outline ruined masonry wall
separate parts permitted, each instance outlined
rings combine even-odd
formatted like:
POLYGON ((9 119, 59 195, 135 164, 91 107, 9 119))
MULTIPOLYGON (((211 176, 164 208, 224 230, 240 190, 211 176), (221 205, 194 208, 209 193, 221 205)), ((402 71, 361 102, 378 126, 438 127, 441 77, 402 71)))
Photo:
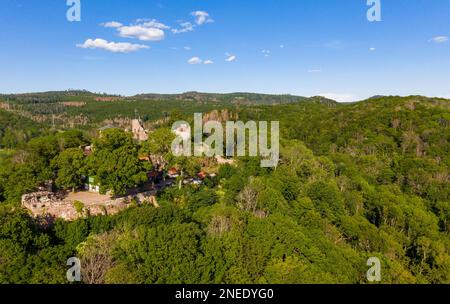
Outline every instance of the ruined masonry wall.
POLYGON ((53 192, 39 192, 28 194, 22 196, 22 206, 30 211, 31 214, 35 217, 49 217, 60 218, 68 221, 72 221, 89 216, 108 215, 114 215, 131 206, 130 202, 134 199, 139 205, 147 201, 151 203, 156 207, 159 207, 156 201, 155 192, 153 191, 142 193, 95 204, 85 205, 82 213, 79 213, 72 202, 65 201, 60 198, 53 192))

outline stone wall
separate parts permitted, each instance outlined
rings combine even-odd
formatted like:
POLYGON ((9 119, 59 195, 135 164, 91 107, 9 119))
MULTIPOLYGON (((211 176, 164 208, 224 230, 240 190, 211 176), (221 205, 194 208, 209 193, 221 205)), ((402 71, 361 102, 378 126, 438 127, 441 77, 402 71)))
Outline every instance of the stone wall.
POLYGON ((22 206, 30 211, 30 212, 34 217, 51 218, 55 219, 60 218, 68 221, 72 221, 89 216, 108 215, 114 215, 125 209, 132 206, 131 202, 134 200, 136 203, 141 204, 148 202, 152 204, 156 207, 159 207, 156 201, 156 191, 150 191, 107 201, 99 203, 92 203, 88 205, 82 205, 82 210, 74 202, 67 201, 52 192, 38 192, 22 195, 22 206))

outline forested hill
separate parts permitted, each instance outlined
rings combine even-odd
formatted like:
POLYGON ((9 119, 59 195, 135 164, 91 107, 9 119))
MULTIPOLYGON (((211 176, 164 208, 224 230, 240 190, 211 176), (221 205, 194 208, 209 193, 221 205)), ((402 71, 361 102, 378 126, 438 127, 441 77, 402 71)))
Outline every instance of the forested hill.
POLYGON ((275 104, 292 103, 307 100, 309 98, 305 97, 285 94, 281 95, 240 92, 232 93, 224 93, 220 94, 216 93, 188 92, 177 94, 162 94, 152 93, 140 94, 132 96, 128 96, 112 95, 104 93, 95 93, 84 90, 68 90, 66 91, 56 91, 16 94, 0 94, 0 99, 13 102, 24 103, 35 103, 58 102, 70 100, 72 98, 94 98, 107 100, 108 98, 122 100, 170 100, 189 101, 248 104, 252 105, 261 104, 275 104))
POLYGON ((431 157, 439 155, 447 159, 449 146, 448 130, 450 118, 450 100, 429 98, 418 96, 408 97, 385 97, 348 104, 341 104, 337 107, 329 107, 308 106, 300 104, 271 108, 267 113, 272 120, 278 117, 286 124, 284 128, 285 138, 293 138, 301 140, 308 144, 316 153, 326 154, 335 149, 341 152, 353 155, 380 153, 389 154, 393 152, 414 152, 418 157, 423 156, 431 157))
MULTIPOLYGON (((175 158, 170 155, 171 121, 175 118, 190 119, 195 110, 222 109, 227 105, 172 100, 170 104, 172 118, 150 134, 149 141, 139 144, 133 141, 130 134, 114 128, 101 140, 75 130, 56 130, 12 148, 0 150, 0 283, 66 283, 67 257, 80 256, 83 265, 95 265, 82 270, 89 272, 86 283, 366 283, 367 260, 372 257, 380 258, 382 269, 382 283, 450 283, 450 100, 417 96, 401 97, 377 97, 357 103, 341 104, 319 97, 289 104, 232 106, 242 120, 280 121, 281 142, 281 161, 276 169, 262 169, 258 158, 238 158, 236 166, 221 166, 206 158, 175 158), (90 217, 73 222, 57 221, 54 226, 42 228, 20 207, 20 196, 50 178, 60 190, 80 186, 79 174, 87 172, 118 188, 134 185, 147 176, 148 168, 137 160, 145 152, 166 156, 170 168, 175 166, 193 179, 201 169, 215 174, 201 184, 167 188, 158 195, 159 210, 151 205, 135 206, 114 216, 90 217), (97 148, 86 156, 79 147, 92 142, 97 148), (102 260, 101 266, 91 263, 102 260)), ((117 109, 132 109, 135 104, 121 101, 94 101, 86 101, 91 117, 117 115, 117 109)), ((167 101, 141 101, 148 114, 167 108, 167 101)), ((7 128, 19 131, 27 126, 17 121, 7 128)))
POLYGON ((23 145, 36 136, 44 134, 45 130, 44 126, 27 118, 17 114, 9 112, 0 108, 0 149, 3 148, 11 149, 23 145))
POLYGON ((289 95, 273 95, 246 93, 215 94, 191 92, 180 94, 144 94, 133 96, 123 96, 93 93, 85 90, 69 90, 67 91, 56 91, 50 92, 0 95, 0 106, 37 121, 65 129, 75 127, 87 129, 92 127, 97 128, 102 125, 109 124, 114 120, 124 120, 134 117, 137 110, 142 119, 147 122, 162 119, 171 112, 176 111, 182 114, 190 114, 196 112, 206 113, 213 110, 230 109, 258 105, 273 105, 302 102, 313 100, 326 103, 337 103, 322 97, 308 98, 289 95))
POLYGON ((308 100, 308 98, 299 96, 289 95, 272 95, 268 94, 246 93, 237 93, 219 94, 211 93, 189 92, 181 94, 142 94, 134 96, 135 98, 151 100, 176 100, 207 101, 212 102, 227 103, 251 105, 265 104, 269 105, 291 103, 308 100))

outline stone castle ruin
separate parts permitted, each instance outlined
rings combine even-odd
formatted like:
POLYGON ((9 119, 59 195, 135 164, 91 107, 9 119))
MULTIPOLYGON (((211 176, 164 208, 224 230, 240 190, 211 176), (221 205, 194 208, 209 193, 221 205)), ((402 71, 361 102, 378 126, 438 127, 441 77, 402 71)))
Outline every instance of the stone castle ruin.
POLYGON ((148 137, 148 132, 144 127, 143 123, 139 115, 137 110, 135 110, 135 119, 132 120, 132 128, 133 138, 136 140, 140 141, 144 141, 148 140, 149 136, 148 137))
POLYGON ((156 200, 156 191, 150 191, 126 196, 121 198, 85 203, 71 199, 55 193, 46 191, 42 191, 23 195, 22 198, 22 206, 30 212, 33 217, 38 218, 54 219, 59 218, 68 221, 72 221, 90 216, 113 215, 130 207, 135 203, 140 204, 149 203, 158 208, 159 206, 156 200))
POLYGON ((141 120, 139 119, 135 119, 133 120, 132 121, 132 131, 134 139, 138 140, 139 141, 145 141, 149 139, 148 134, 146 130, 145 130, 141 120))

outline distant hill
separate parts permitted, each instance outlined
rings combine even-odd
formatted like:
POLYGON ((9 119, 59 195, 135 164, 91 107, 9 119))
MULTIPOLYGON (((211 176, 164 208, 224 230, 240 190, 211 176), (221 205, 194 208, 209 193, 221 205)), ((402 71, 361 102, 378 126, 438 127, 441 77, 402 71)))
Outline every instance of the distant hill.
POLYGON ((55 125, 61 128, 68 128, 76 126, 91 128, 116 119, 121 120, 134 117, 136 110, 144 121, 155 121, 174 111, 178 111, 185 115, 190 115, 195 112, 207 113, 214 110, 233 109, 240 107, 249 107, 261 105, 278 105, 312 101, 334 106, 337 102, 318 97, 310 99, 302 96, 261 94, 244 92, 225 94, 190 92, 179 94, 143 94, 132 96, 124 96, 90 92, 85 90, 68 90, 64 91, 56 91, 16 94, 0 94, 0 104, 10 111, 49 125, 55 125))
POLYGON ((241 92, 224 94, 193 92, 187 92, 180 94, 141 94, 135 96, 132 98, 154 100, 180 100, 187 101, 208 102, 227 103, 247 105, 253 105, 257 104, 260 105, 264 104, 268 105, 275 104, 280 104, 293 103, 309 99, 306 97, 290 95, 273 95, 269 94, 247 93, 241 92))
POLYGON ((65 91, 54 91, 30 93, 12 94, 0 94, 0 99, 11 102, 22 103, 47 103, 69 101, 75 99, 87 98, 96 101, 112 101, 125 100, 129 101, 136 100, 155 100, 155 101, 170 100, 204 102, 221 103, 227 103, 243 105, 265 105, 293 103, 308 100, 307 97, 286 94, 280 95, 265 94, 241 92, 224 94, 218 93, 187 92, 179 94, 164 94, 152 93, 140 94, 133 96, 122 96, 103 93, 95 93, 85 90, 69 90, 65 91))
POLYGON ((329 107, 336 107, 338 103, 337 101, 321 96, 313 96, 315 97, 310 97, 308 100, 316 103, 325 105, 329 107))
MULTIPOLYGON (((16 94, 8 94, 0 95, 0 108, 45 125, 63 129, 78 127, 89 129, 98 127, 116 120, 125 123, 130 118, 134 118, 136 110, 145 122, 153 122, 161 119, 174 112, 181 114, 186 117, 191 117, 193 113, 207 113, 217 110, 228 110, 234 112, 242 112, 240 117, 244 118, 253 113, 258 113, 258 107, 268 108, 262 110, 272 115, 274 120, 287 116, 291 117, 292 121, 304 121, 304 125, 325 123, 325 118, 332 120, 352 114, 353 116, 338 124, 336 132, 343 132, 342 127, 352 121, 359 122, 366 117, 360 117, 367 114, 367 119, 371 122, 373 114, 381 115, 388 111, 387 116, 395 116, 401 109, 428 108, 439 108, 448 110, 449 101, 441 98, 429 98, 421 96, 400 97, 396 96, 375 96, 363 101, 344 104, 331 99, 319 96, 307 97, 288 95, 275 95, 239 92, 226 94, 191 92, 179 94, 142 94, 128 97, 116 95, 95 93, 84 90, 67 90, 36 93, 16 94), (310 119, 313 115, 317 119, 310 119)), ((336 126, 331 125, 320 129, 336 128, 336 126)), ((385 117, 384 120, 390 121, 392 117, 385 117)), ((305 136, 313 139, 312 133, 305 136)), ((318 129, 314 127, 311 132, 318 129)))
POLYGON ((375 95, 369 98, 370 99, 378 99, 386 97, 387 96, 381 95, 375 95))

